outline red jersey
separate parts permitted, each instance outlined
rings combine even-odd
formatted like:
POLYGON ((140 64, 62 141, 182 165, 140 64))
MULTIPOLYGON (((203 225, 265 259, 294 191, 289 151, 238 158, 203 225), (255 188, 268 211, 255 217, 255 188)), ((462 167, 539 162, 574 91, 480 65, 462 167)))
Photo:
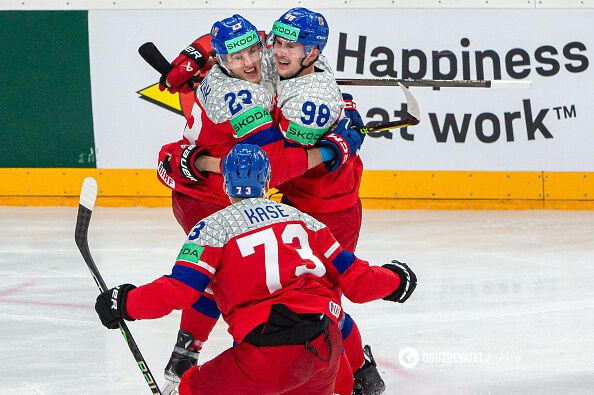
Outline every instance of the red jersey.
POLYGON ((343 250, 323 224, 294 208, 265 199, 255 198, 240 201, 210 216, 196 225, 184 244, 170 275, 162 277, 149 284, 134 289, 128 295, 126 309, 129 316, 136 319, 161 317, 176 309, 189 308, 207 287, 212 289, 217 304, 235 341, 239 342, 255 327, 267 321, 271 306, 280 302, 296 313, 322 313, 337 321, 341 311, 340 299, 341 291, 353 302, 361 303, 385 297, 398 289, 400 279, 396 273, 380 267, 370 267, 368 263, 343 250))

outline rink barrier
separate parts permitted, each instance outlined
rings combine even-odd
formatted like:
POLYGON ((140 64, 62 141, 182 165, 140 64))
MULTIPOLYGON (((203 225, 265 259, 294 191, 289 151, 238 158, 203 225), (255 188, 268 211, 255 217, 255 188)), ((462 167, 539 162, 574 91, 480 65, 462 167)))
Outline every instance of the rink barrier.
MULTIPOLYGON (((360 192, 364 208, 369 209, 570 209, 594 209, 594 172, 537 172, 449 171, 410 171, 366 170, 363 176, 360 192)), ((1 168, 0 175, 3 182, 0 186, 0 205, 11 206, 76 206, 82 180, 88 176, 96 177, 99 187, 97 205, 109 207, 167 207, 171 205, 170 191, 157 180, 156 172, 151 169, 93 169, 68 168, 60 169, 32 168, 1 168)), ((273 199, 278 200, 280 196, 276 194, 273 199)))

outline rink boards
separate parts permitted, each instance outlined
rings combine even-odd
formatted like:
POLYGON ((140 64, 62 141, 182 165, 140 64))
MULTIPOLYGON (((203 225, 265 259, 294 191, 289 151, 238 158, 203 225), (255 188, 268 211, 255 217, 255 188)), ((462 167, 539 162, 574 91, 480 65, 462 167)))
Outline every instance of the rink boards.
MULTIPOLYGON (((594 209, 594 173, 544 172, 474 172, 452 171, 396 171, 366 170, 363 176, 360 192, 364 208, 371 209, 537 209, 541 208, 558 209, 594 209)), ((89 175, 97 179, 99 187, 98 205, 127 207, 131 206, 160 207, 171 205, 170 191, 157 180, 155 171, 146 169, 0 169, 0 177, 5 181, 0 192, 0 205, 58 205, 77 206, 82 180, 89 175)))

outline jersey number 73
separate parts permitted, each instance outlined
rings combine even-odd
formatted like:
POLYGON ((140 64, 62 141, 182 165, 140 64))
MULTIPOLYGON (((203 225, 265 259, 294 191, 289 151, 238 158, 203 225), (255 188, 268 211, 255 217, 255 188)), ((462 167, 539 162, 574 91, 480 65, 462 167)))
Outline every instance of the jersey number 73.
MULTIPOLYGON (((294 276, 298 277, 305 274, 311 274, 318 277, 322 277, 326 273, 326 269, 324 265, 317 256, 314 255, 309 243, 308 234, 302 224, 288 224, 283 231, 281 237, 280 241, 271 227, 248 235, 235 240, 243 257, 246 257, 255 253, 255 246, 264 245, 264 261, 266 277, 266 284, 270 293, 273 293, 282 288, 280 276, 279 248, 287 248, 286 245, 291 245, 296 237, 299 241, 300 247, 295 249, 303 261, 295 267, 294 276), (314 268, 308 268, 306 263, 314 263, 314 268)), ((283 262, 283 264, 292 264, 292 262, 283 262)))

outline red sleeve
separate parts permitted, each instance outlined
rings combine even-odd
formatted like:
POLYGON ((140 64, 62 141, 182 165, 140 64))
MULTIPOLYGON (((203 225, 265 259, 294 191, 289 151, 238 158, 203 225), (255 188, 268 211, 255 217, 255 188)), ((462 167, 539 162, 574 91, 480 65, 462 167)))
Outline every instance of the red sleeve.
POLYGON ((154 319, 162 317, 170 313, 174 310, 188 309, 198 298, 200 293, 177 280, 163 276, 155 281, 137 288, 128 293, 126 304, 126 312, 131 318, 138 319, 154 319))
POLYGON ((377 266, 370 266, 369 263, 356 257, 353 253, 344 250, 334 238, 326 226, 317 232, 317 243, 320 248, 320 254, 330 277, 336 278, 345 296, 354 303, 363 303, 379 299, 389 295, 397 289, 400 283, 400 279, 398 275, 390 270, 377 266))
POLYGON ((308 170, 308 162, 307 153, 305 149, 301 147, 289 146, 279 129, 269 123, 262 126, 249 134, 237 139, 237 143, 241 143, 254 144, 259 146, 267 153, 271 166, 271 179, 270 186, 274 187, 303 174, 308 170))
POLYGON ((192 306, 209 284, 216 270, 212 263, 217 264, 219 255, 219 248, 207 246, 201 246, 191 242, 186 242, 180 252, 170 275, 164 276, 148 284, 139 287, 129 292, 126 304, 127 315, 135 319, 153 319, 162 317, 174 310, 186 309, 192 306))
POLYGON ((200 350, 204 342, 206 342, 220 315, 220 312, 212 295, 207 287, 204 293, 202 293, 196 302, 194 302, 191 308, 183 310, 180 325, 180 329, 192 334, 194 338, 194 347, 196 350, 200 350))

